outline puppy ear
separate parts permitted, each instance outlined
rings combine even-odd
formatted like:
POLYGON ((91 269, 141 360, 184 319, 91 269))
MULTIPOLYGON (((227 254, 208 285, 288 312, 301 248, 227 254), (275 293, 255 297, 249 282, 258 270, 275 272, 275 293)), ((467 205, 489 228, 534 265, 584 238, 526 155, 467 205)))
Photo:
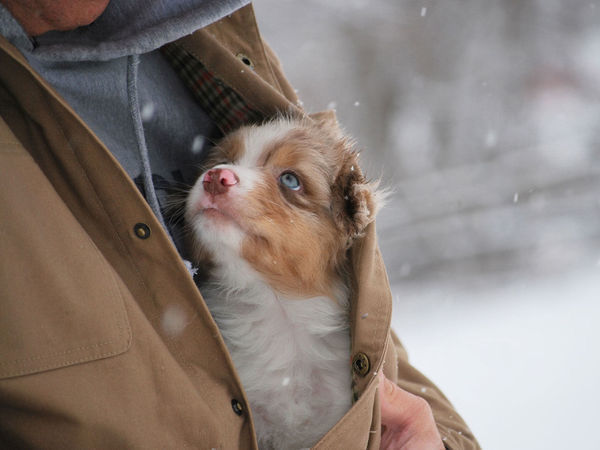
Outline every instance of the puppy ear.
POLYGON ((326 128, 329 134, 337 139, 341 139, 344 137, 344 133, 337 119, 336 115, 335 110, 326 110, 319 112, 310 114, 309 116, 314 122, 316 126, 322 128, 326 128))
POLYGON ((340 128, 336 116, 335 111, 330 109, 331 110, 327 110, 309 114, 309 117, 316 122, 324 125, 328 125, 331 127, 335 127, 340 128))
POLYGON ((343 163, 334 184, 332 210, 334 219, 338 227, 347 237, 347 246, 351 244, 354 239, 363 235, 365 229, 375 218, 377 212, 381 206, 380 193, 377 188, 379 183, 367 181, 359 167, 356 153, 351 153, 343 163))

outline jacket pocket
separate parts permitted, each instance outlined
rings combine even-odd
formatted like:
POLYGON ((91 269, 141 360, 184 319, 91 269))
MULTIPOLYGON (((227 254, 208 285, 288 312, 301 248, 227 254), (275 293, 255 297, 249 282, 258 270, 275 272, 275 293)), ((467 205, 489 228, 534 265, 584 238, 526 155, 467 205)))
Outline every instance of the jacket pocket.
POLYGON ((28 153, 15 142, 0 142, 0 379, 36 373, 117 355, 126 351, 130 347, 131 333, 123 299, 130 294, 109 263, 100 252, 28 153))

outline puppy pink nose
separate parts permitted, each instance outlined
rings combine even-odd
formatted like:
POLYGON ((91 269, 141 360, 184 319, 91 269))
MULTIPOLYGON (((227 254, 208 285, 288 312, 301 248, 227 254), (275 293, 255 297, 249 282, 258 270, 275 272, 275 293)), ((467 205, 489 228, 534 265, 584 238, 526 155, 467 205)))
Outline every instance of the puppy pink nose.
POLYGON ((229 169, 223 168, 210 169, 204 176, 203 181, 203 186, 205 191, 213 195, 223 194, 223 193, 227 192, 230 187, 236 185, 239 181, 237 175, 229 169))

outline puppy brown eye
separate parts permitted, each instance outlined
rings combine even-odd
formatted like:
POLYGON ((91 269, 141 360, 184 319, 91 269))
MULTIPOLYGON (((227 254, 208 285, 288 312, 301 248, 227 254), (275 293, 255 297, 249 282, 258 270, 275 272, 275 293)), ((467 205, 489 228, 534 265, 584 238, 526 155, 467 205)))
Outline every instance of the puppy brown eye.
POLYGON ((280 183, 285 187, 293 191, 297 191, 301 189, 301 185, 299 180, 297 176, 292 172, 287 171, 282 173, 279 178, 280 183))

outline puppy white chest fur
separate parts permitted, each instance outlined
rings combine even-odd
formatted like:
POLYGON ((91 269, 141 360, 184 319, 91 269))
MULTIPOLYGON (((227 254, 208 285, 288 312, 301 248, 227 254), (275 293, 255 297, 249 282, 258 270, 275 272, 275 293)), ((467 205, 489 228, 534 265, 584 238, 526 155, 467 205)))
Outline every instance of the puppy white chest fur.
POLYGON ((288 449, 309 447, 316 443, 343 415, 351 406, 351 376, 348 365, 350 342, 346 307, 329 298, 292 299, 276 294, 268 285, 257 279, 255 283, 240 290, 233 290, 213 285, 204 290, 205 299, 230 351, 250 403, 261 448, 288 449))

